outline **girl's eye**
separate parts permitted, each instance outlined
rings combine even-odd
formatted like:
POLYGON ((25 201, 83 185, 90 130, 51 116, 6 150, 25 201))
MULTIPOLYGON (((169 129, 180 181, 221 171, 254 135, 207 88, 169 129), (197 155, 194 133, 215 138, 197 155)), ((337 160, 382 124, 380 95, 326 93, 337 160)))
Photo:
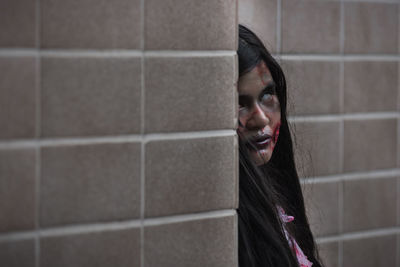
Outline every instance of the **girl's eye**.
POLYGON ((261 102, 262 104, 266 104, 267 105, 272 103, 273 101, 273 95, 269 93, 264 94, 261 98, 261 102))
POLYGON ((251 104, 251 99, 249 97, 243 96, 239 96, 238 102, 239 106, 239 109, 246 108, 250 106, 251 104))

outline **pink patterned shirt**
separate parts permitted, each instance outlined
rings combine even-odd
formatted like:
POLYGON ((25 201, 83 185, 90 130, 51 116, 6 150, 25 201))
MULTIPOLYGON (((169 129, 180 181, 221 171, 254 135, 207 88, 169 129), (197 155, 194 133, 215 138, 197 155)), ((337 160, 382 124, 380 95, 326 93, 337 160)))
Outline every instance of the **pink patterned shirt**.
POLYGON ((313 263, 309 261, 297 243, 295 239, 291 236, 290 235, 285 228, 286 223, 288 223, 294 220, 294 217, 286 214, 283 208, 279 207, 278 206, 278 211, 281 219, 283 223, 283 226, 286 238, 291 248, 293 248, 296 254, 300 267, 311 267, 313 263))

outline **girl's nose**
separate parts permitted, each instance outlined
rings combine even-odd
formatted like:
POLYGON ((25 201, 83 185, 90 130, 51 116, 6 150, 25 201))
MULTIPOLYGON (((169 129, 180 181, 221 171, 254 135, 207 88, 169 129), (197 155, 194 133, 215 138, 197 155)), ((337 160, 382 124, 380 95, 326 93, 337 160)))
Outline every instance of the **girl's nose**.
POLYGON ((267 126, 270 121, 268 117, 258 103, 256 103, 251 111, 249 118, 247 121, 246 126, 247 129, 252 130, 257 130, 262 129, 266 126, 267 126))

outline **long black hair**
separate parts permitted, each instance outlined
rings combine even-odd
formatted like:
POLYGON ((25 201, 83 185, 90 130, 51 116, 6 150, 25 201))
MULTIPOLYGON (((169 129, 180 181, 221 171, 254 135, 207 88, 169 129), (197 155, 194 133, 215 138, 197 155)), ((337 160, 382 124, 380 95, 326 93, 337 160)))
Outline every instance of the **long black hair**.
POLYGON ((322 266, 318 256, 314 239, 309 226, 305 212, 304 201, 294 159, 292 141, 286 114, 286 104, 287 100, 285 76, 281 68, 256 35, 246 27, 239 25, 239 46, 238 50, 239 70, 239 77, 253 69, 259 62, 264 61, 269 70, 276 85, 276 92, 281 106, 281 123, 278 140, 271 158, 267 163, 261 166, 256 166, 249 157, 248 149, 239 138, 239 207, 238 211, 239 225, 239 267, 299 267, 293 248, 289 247, 278 212, 277 207, 282 207, 286 213, 295 217, 294 221, 286 225, 286 229, 295 239, 309 260, 313 263, 313 267, 318 267, 322 266))

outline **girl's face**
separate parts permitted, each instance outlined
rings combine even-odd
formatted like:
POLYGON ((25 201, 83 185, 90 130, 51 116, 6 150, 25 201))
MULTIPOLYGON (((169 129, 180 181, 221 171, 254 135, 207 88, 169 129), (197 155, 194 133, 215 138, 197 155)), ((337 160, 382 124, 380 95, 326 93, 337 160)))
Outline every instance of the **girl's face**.
POLYGON ((248 148, 252 159, 256 165, 262 165, 268 162, 271 157, 279 135, 279 131, 281 120, 280 104, 276 92, 276 86, 269 70, 265 63, 262 60, 258 65, 249 72, 240 77, 238 83, 239 105, 239 125, 237 132, 239 136, 245 143, 248 148))

